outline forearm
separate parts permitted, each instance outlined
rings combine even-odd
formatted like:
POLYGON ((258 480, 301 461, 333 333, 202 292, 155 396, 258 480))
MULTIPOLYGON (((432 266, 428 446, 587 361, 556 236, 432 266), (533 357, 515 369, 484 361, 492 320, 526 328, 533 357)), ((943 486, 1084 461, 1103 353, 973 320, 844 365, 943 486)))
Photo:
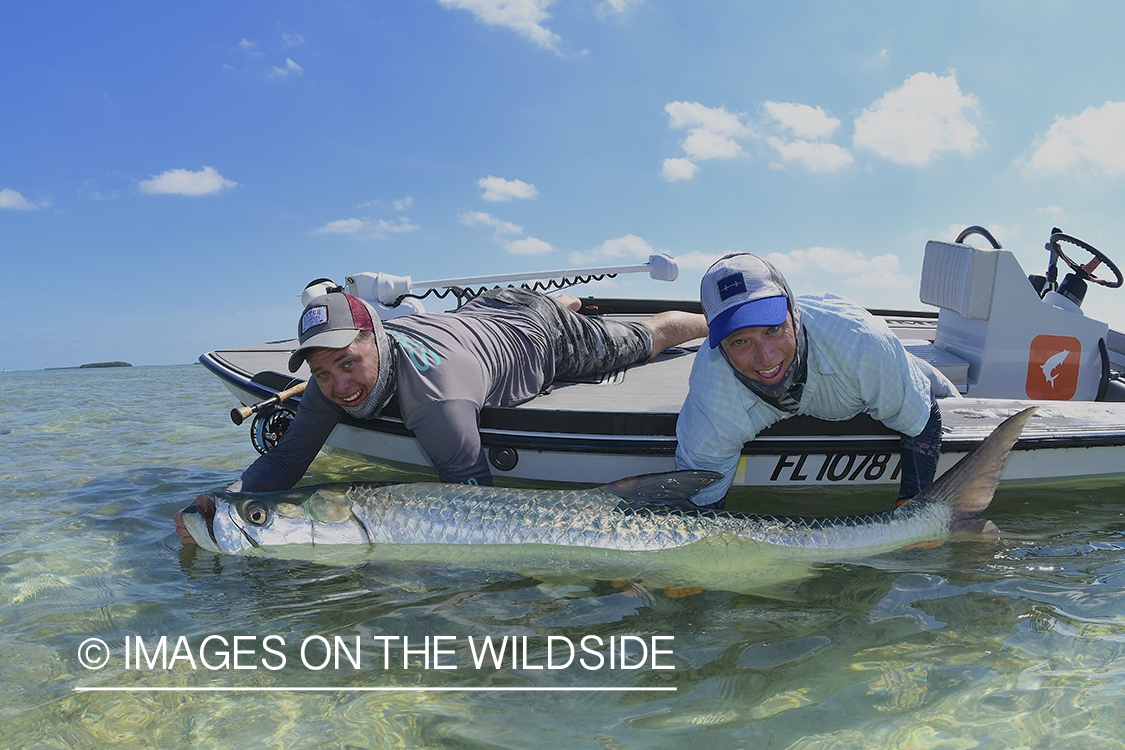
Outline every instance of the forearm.
POLYGON ((941 415, 936 399, 931 396, 930 418, 920 434, 914 437, 903 435, 900 441, 901 459, 901 478, 898 499, 903 500, 914 497, 933 481, 941 451, 942 435, 941 415))
POLYGON ((341 412, 336 408, 321 402, 324 397, 316 398, 319 392, 313 393, 308 389, 288 429, 275 446, 267 453, 261 456, 246 469, 236 484, 240 484, 240 491, 251 492, 264 492, 290 489, 300 480, 341 418, 341 412))
POLYGON ((676 458, 676 469, 681 470, 703 470, 712 471, 722 474, 722 479, 696 493, 690 500, 696 505, 716 509, 722 508, 725 502, 725 497, 733 481, 738 465, 740 454, 739 450, 734 450, 728 455, 722 458, 704 456, 690 449, 688 441, 681 441, 677 449, 676 458))
POLYGON ((274 455, 280 444, 268 453, 261 456, 247 468, 236 482, 239 492, 267 492, 291 489, 302 477, 315 456, 319 448, 314 449, 310 455, 303 453, 298 457, 274 455))

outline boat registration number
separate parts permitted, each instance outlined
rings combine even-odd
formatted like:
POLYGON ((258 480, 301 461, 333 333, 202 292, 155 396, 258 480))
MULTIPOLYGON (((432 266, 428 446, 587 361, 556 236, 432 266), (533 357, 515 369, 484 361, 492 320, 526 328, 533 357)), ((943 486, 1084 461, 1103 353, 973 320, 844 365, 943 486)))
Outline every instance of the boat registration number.
POLYGON ((776 457, 762 457, 756 466, 747 466, 747 456, 740 457, 736 484, 840 483, 893 482, 899 479, 901 467, 901 453, 872 454, 844 453, 816 454, 782 454, 776 457), (768 476, 761 476, 768 471, 768 476))

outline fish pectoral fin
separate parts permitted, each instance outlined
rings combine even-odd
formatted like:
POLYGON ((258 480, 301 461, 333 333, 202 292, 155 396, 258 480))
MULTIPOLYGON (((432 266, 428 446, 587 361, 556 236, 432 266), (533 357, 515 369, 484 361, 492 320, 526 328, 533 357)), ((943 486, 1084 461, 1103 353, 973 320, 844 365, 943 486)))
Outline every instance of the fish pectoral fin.
POLYGON ((927 540, 913 543, 899 548, 899 551, 914 549, 929 549, 938 547, 944 544, 944 540, 927 540))
MULTIPOLYGON (((954 523, 951 527, 951 533, 959 537, 964 536, 995 536, 1000 534, 1000 530, 993 522, 982 519, 967 519, 954 523)), ((943 545, 945 540, 926 540, 909 544, 899 548, 899 551, 914 549, 929 549, 943 545)))
POLYGON ((722 475, 715 472, 695 470, 686 470, 673 472, 650 474, 626 478, 602 486, 598 489, 626 500, 634 500, 693 509, 699 508, 691 502, 691 497, 704 488, 722 479, 722 475))
POLYGON ((958 535, 981 536, 996 536, 1001 533, 1000 529, 991 521, 983 519, 967 519, 956 523, 951 526, 951 532, 958 535))
POLYGON ((640 599, 647 605, 651 607, 656 605, 656 598, 654 594, 638 580, 632 579, 615 580, 610 583, 616 588, 622 589, 621 593, 626 596, 640 599))

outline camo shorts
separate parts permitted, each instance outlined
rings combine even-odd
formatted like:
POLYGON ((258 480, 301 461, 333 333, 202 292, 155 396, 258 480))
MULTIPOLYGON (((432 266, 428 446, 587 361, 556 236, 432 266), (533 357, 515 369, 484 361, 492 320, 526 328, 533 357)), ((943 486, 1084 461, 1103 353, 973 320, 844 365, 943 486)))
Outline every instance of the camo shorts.
POLYGON ((647 360, 652 356, 653 331, 646 323, 609 320, 576 313, 549 296, 521 288, 509 287, 485 291, 480 297, 530 309, 545 320, 547 331, 554 341, 555 380, 578 380, 598 377, 647 360))

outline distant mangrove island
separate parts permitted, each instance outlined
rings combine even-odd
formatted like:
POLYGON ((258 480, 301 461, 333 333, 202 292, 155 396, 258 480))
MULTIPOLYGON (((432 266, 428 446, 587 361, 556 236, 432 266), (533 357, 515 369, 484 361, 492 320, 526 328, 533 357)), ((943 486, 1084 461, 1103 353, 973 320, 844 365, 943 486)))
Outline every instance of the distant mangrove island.
POLYGON ((107 362, 89 363, 80 365, 79 368, 93 368, 116 367, 132 367, 131 363, 122 361, 109 361, 107 362))

